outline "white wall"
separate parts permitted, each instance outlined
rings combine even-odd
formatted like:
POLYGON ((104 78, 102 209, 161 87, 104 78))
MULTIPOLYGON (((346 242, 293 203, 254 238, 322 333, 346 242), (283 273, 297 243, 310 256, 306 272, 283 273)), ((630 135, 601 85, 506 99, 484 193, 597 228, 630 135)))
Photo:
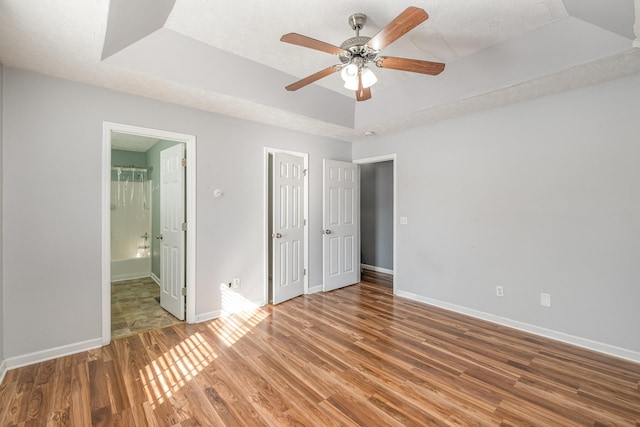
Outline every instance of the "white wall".
POLYGON ((570 92, 564 93, 357 143, 353 147, 353 159, 397 152, 397 216, 408 216, 408 225, 397 225, 396 287, 400 294, 530 325, 538 329, 568 334, 574 342, 605 344, 605 350, 640 360, 640 336, 635 329, 640 323, 640 143, 638 128, 640 105, 640 75, 570 92), (539 305, 540 292, 551 293, 552 308, 539 305), (495 285, 504 286, 504 298, 495 297, 495 285))
POLYGON ((263 298, 264 266, 263 226, 264 222, 264 146, 309 153, 310 211, 310 286, 321 285, 321 194, 322 158, 350 160, 351 146, 346 143, 225 117, 196 110, 8 68, 5 72, 4 101, 5 183, 5 211, 4 216, 5 250, 5 354, 7 358, 101 338, 101 285, 100 281, 101 243, 101 149, 103 120, 197 135, 197 252, 196 315, 202 316, 222 309, 219 283, 239 276, 242 281, 241 293, 248 301, 259 301, 263 298), (217 187, 225 192, 219 200, 211 194, 217 187))

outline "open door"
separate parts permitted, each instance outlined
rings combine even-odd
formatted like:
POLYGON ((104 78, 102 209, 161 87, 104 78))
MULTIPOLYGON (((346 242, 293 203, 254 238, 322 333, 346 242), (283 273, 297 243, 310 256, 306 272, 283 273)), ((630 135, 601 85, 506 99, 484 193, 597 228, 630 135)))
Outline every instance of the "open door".
POLYGON ((160 252, 161 286, 160 305, 178 319, 185 320, 185 272, 185 231, 182 227, 185 223, 185 205, 184 201, 185 181, 185 173, 183 164, 184 154, 184 144, 178 144, 160 152, 160 235, 155 237, 160 240, 160 252))
POLYGON ((277 304, 303 294, 304 288, 304 158, 284 153, 274 153, 273 158, 272 178, 273 212, 272 236, 273 272, 273 303, 277 304))
POLYGON ((358 195, 358 182, 357 165, 350 163, 324 159, 323 164, 323 279, 325 293, 326 292, 356 283, 360 280, 359 267, 358 222, 359 216, 357 199, 358 195))

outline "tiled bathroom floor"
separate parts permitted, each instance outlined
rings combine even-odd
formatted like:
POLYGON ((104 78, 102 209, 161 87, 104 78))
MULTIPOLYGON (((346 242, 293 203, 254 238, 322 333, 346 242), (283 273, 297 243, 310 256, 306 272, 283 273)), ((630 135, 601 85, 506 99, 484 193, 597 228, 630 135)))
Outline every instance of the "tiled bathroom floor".
POLYGON ((144 331, 173 325, 182 322, 161 308, 155 298, 160 296, 160 287, 150 278, 138 279, 111 283, 111 306, 112 338, 117 338, 144 331))

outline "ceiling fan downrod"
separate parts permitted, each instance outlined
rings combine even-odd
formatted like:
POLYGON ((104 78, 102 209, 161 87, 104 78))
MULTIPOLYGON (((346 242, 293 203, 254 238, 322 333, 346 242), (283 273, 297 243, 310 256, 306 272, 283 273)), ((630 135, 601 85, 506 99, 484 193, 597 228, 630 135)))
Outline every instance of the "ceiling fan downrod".
POLYGON ((345 40, 339 47, 344 50, 339 56, 340 61, 345 65, 354 64, 361 68, 368 62, 370 62, 374 60, 378 52, 371 49, 365 44, 372 38, 364 36, 360 36, 359 33, 366 23, 367 19, 366 15, 361 13, 355 13, 348 17, 348 22, 351 28, 356 32, 356 36, 345 40))
POLYGON ((356 30, 356 37, 360 36, 359 35, 359 31, 363 28, 366 23, 367 19, 366 15, 361 13, 355 13, 348 17, 348 22, 351 27, 355 32, 356 30))

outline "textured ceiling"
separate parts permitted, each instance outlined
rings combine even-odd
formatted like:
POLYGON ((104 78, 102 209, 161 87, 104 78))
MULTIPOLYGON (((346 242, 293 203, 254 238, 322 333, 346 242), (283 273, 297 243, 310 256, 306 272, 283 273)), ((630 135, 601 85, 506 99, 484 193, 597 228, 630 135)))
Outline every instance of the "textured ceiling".
MULTIPOLYGON (((494 0, 488 1, 448 0, 423 2, 412 0, 397 0, 392 2, 332 1, 317 2, 310 13, 309 3, 296 0, 279 0, 277 8, 268 2, 231 2, 224 0, 177 0, 165 27, 205 43, 250 59, 295 76, 304 77, 338 62, 334 56, 312 50, 277 42, 284 33, 295 32, 338 46, 346 39, 356 35, 348 23, 348 17, 355 12, 363 13, 369 17, 361 35, 373 36, 403 10, 410 6, 422 6, 431 17, 384 51, 384 55, 449 62, 566 17, 567 13, 561 0, 494 0)), ((376 84, 376 91, 391 86, 408 77, 410 73, 384 70, 385 77, 376 84)), ((319 85, 352 97, 352 93, 341 86, 339 75, 319 81, 319 85)))
POLYGON ((361 138, 366 129, 380 134, 582 86, 640 72, 639 49, 632 50, 634 20, 637 15, 633 0, 487 0, 480 2, 461 0, 403 1, 388 2, 341 0, 306 1, 282 0, 275 4, 258 1, 188 0, 6 0, 0 1, 0 61, 7 65, 250 120, 350 141, 361 138), (372 36, 408 6, 423 7, 431 18, 381 52, 386 55, 446 62, 446 70, 437 77, 373 67, 380 81, 372 87, 373 99, 356 104, 352 93, 342 88, 341 78, 335 74, 295 92, 286 92, 283 86, 338 62, 335 56, 278 41, 283 33, 296 32, 336 45, 354 35, 346 20, 354 12, 366 13, 368 21, 361 35, 372 36))

